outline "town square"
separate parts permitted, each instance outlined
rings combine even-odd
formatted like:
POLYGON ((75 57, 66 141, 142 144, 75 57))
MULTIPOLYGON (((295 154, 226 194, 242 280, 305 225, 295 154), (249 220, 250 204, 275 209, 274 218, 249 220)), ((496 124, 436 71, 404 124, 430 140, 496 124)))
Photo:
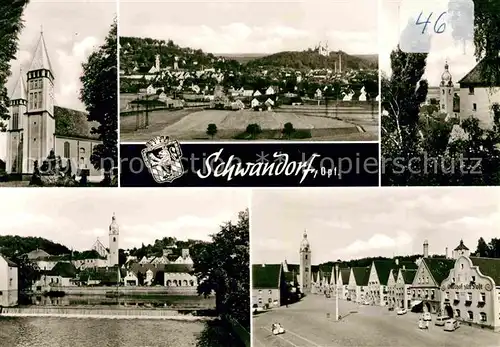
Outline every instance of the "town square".
POLYGON ((500 327, 499 306, 500 252, 496 229, 498 221, 498 194, 481 190, 462 192, 447 190, 431 191, 427 189, 394 192, 345 189, 334 193, 316 190, 303 193, 296 190, 262 191, 255 193, 252 204, 252 280, 253 341, 256 346, 467 346, 475 343, 485 346, 497 346, 500 327), (462 200, 462 207, 438 205, 468 197, 482 194, 482 201, 468 203, 462 200), (259 207, 272 193, 275 206, 259 207), (290 235, 290 230, 307 223, 309 228, 290 235), (386 203, 381 207, 378 201, 383 195, 386 203), (355 203, 359 205, 357 212, 352 211, 355 203), (472 232, 479 225, 484 226, 478 231, 472 232), (370 233, 363 229, 370 225, 370 233), (284 211, 295 211, 291 216, 284 211))

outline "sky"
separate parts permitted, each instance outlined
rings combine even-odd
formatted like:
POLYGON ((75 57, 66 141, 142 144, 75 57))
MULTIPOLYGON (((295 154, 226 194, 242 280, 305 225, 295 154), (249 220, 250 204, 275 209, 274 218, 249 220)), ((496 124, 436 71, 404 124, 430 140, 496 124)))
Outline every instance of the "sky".
POLYGON ((25 74, 30 65, 35 48, 40 36, 40 32, 42 27, 49 56, 55 75, 55 101, 56 105, 84 111, 84 106, 79 99, 79 92, 81 85, 79 79, 82 73, 81 65, 95 49, 103 43, 108 33, 116 13, 116 2, 107 0, 31 0, 23 15, 25 28, 21 32, 19 39, 19 47, 16 60, 11 62, 11 68, 12 74, 7 85, 10 95, 19 76, 21 66, 25 74))
POLYGON ((210 235, 218 232, 220 225, 231 220, 236 221, 238 213, 249 206, 249 196, 246 189, 192 189, 188 188, 176 189, 105 189, 96 188, 64 189, 15 189, 3 188, 1 192, 0 207, 0 235, 13 235, 42 237, 80 251, 90 249, 98 237, 108 245, 108 228, 114 212, 120 229, 120 248, 127 249, 153 243, 157 239, 165 237, 175 237, 180 240, 192 239, 210 241, 210 235))
POLYGON ((500 223, 500 189, 488 187, 480 188, 434 188, 339 188, 259 190, 253 194, 250 213, 251 233, 251 260, 253 264, 266 263, 279 263, 286 259, 290 263, 299 263, 299 248, 304 230, 307 232, 312 252, 312 263, 317 264, 338 259, 347 260, 373 256, 391 257, 397 255, 422 254, 424 239, 429 241, 429 254, 444 254, 447 246, 450 254, 462 239, 470 251, 475 251, 479 237, 483 237, 488 243, 493 237, 498 237, 498 227, 500 223))
MULTIPOLYGON (((455 42, 451 35, 451 30, 446 29, 444 33, 434 36, 432 40, 430 52, 427 59, 427 65, 424 77, 429 81, 429 85, 437 87, 441 80, 441 76, 444 71, 445 62, 448 61, 449 66, 449 70, 453 78, 453 82, 458 86, 457 82, 467 74, 476 64, 476 60, 474 56, 474 46, 472 42, 467 42, 464 55, 464 50, 463 45, 455 42)), ((407 13, 404 9, 404 2, 413 1, 415 0, 381 0, 380 21, 379 27, 381 40, 380 41, 380 51, 379 62, 381 70, 386 73, 390 74, 390 52, 395 49, 399 41, 400 31, 404 26, 399 23, 403 21, 403 15, 407 13), (403 8, 402 10, 398 12, 399 8, 403 8)), ((447 3, 448 0, 420 0, 422 4, 422 9, 433 8, 433 4, 447 3)), ((429 26, 430 30, 434 25, 434 20, 429 26)), ((426 18, 427 14, 422 17, 426 18)))
POLYGON ((345 0, 261 1, 212 1, 204 0, 177 2, 171 0, 142 2, 126 0, 120 2, 120 36, 148 37, 166 40, 170 39, 182 47, 190 47, 213 53, 273 53, 289 50, 302 50, 316 46, 320 41, 324 42, 328 41, 330 50, 341 50, 353 54, 377 54, 377 0, 345 0), (352 16, 355 8, 356 17, 352 16))

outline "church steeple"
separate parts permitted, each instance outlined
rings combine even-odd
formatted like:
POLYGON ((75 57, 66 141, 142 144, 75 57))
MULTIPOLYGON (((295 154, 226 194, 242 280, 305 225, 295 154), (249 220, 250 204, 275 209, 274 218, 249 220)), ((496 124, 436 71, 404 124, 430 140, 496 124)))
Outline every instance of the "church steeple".
POLYGON ((34 52, 32 61, 30 65, 29 71, 45 70, 50 72, 52 76, 52 80, 54 78, 52 66, 50 60, 47 49, 43 33, 43 31, 40 32, 40 37, 34 52))
POLYGON ((22 69, 20 69, 20 74, 13 92, 10 98, 11 101, 15 101, 22 100, 26 101, 27 99, 26 85, 23 76, 22 69))

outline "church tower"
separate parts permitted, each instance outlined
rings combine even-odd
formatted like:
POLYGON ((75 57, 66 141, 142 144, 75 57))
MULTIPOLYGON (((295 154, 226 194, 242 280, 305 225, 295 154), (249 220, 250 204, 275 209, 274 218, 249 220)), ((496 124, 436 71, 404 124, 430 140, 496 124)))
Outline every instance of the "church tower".
POLYGON ((22 72, 20 70, 20 75, 13 93, 10 98, 10 106, 9 104, 10 118, 8 124, 8 136, 6 166, 7 172, 13 174, 20 174, 27 171, 27 158, 22 154, 26 153, 27 148, 27 144, 24 140, 24 133, 26 124, 27 99, 26 86, 22 72))
POLYGON ((55 129, 54 106, 54 75, 48 54, 43 34, 41 31, 30 67, 27 73, 27 126, 25 140, 27 143, 27 172, 32 174, 34 166, 34 161, 37 160, 40 166, 44 160, 48 157, 50 151, 55 149, 55 129))
POLYGON ((440 91, 440 113, 444 113, 448 116, 453 116, 454 86, 452 80, 452 76, 449 70, 449 66, 447 62, 445 64, 445 70, 441 76, 440 91))
POLYGON ((119 227, 116 221, 115 215, 113 212, 112 221, 109 227, 109 251, 108 266, 114 266, 119 264, 119 227))
POLYGON ((299 283, 301 290, 305 295, 311 292, 311 251, 309 242, 307 238, 307 233, 308 232, 304 231, 303 238, 301 242, 300 249, 300 283, 299 283))

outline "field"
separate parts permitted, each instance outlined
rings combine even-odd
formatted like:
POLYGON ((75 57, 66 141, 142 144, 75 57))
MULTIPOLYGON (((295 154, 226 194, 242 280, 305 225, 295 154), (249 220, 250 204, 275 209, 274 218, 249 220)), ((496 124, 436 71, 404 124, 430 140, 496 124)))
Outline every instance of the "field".
POLYGON ((206 134, 207 126, 212 123, 216 124, 218 131, 213 140, 232 139, 244 133, 248 124, 258 123, 263 131, 257 139, 278 139, 282 137, 281 131, 285 123, 292 122, 294 129, 305 130, 311 133, 311 137, 304 140, 337 140, 341 141, 350 140, 378 140, 378 116, 370 109, 359 107, 346 107, 328 108, 312 105, 314 106, 284 106, 271 111, 258 112, 251 110, 230 111, 222 110, 187 109, 174 111, 160 110, 149 113, 149 128, 136 130, 137 119, 135 115, 122 115, 120 121, 121 141, 146 141, 157 135, 167 135, 179 140, 207 140, 211 139, 206 134))

